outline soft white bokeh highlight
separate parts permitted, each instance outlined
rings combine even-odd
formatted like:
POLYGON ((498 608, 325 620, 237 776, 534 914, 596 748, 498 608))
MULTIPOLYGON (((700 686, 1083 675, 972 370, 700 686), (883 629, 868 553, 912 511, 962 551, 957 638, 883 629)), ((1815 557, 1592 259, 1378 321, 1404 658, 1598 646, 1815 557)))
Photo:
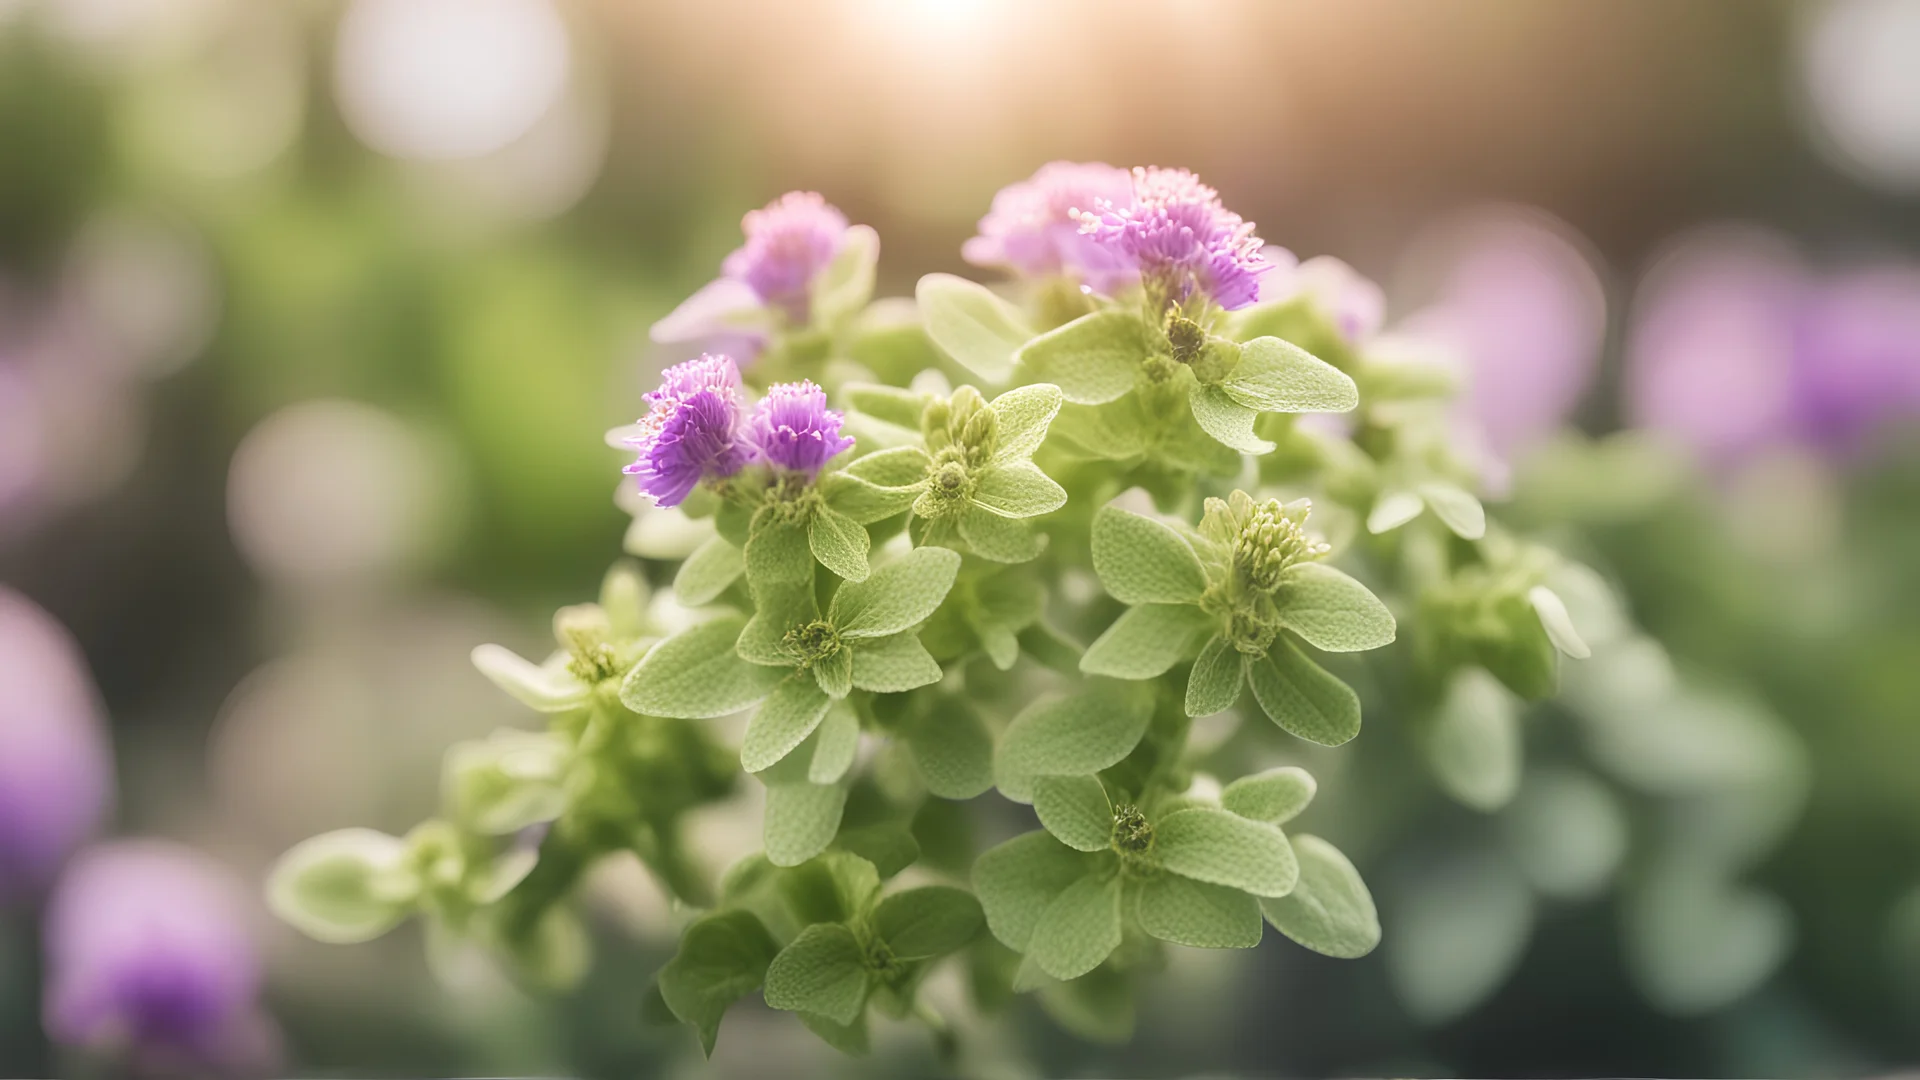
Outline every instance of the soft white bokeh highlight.
POLYGON ((1807 114, 1820 148, 1842 168, 1865 181, 1896 191, 1920 191, 1920 0, 1832 0, 1818 7, 1806 25, 1801 44, 1800 66, 1807 114))

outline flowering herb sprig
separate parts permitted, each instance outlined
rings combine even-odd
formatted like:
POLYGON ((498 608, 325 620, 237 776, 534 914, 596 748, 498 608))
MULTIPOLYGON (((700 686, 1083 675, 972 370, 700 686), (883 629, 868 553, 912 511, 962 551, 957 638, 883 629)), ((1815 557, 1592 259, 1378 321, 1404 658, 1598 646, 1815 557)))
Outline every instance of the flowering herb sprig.
POLYGON ((567 898, 598 859, 631 850, 693 917, 657 978, 661 1002, 711 1050, 728 1006, 756 990, 834 1047, 864 1053, 870 1013, 925 1022, 948 1051, 956 1032, 919 991, 933 966, 962 952, 979 1001, 1029 989, 1075 1029, 1123 1038, 1132 984, 1160 967, 1165 947, 1249 948, 1271 927, 1333 957, 1366 954, 1382 935, 1370 893, 1355 867, 1328 843, 1284 829, 1312 800, 1315 781, 1295 766, 1215 782, 1206 770, 1237 764, 1195 748, 1194 718, 1251 706, 1297 737, 1335 747, 1359 733, 1363 698, 1315 657, 1386 650, 1413 620, 1404 658, 1416 709, 1450 708, 1447 688, 1489 672, 1526 697, 1551 691, 1560 653, 1585 651, 1553 583, 1565 560, 1485 523, 1471 461, 1436 421, 1454 384, 1381 344, 1379 295, 1339 263, 1293 263, 1189 172, 1054 163, 998 196, 964 256, 1013 275, 996 290, 949 274, 921 278, 913 301, 869 301, 877 241, 815 195, 792 194, 746 217, 747 240, 715 282, 654 328, 659 341, 738 339, 742 363, 716 352, 666 369, 638 424, 613 433, 647 522, 630 549, 647 563, 610 574, 599 604, 562 610, 554 655, 539 663, 487 646, 475 665, 549 724, 454 748, 438 817, 401 838, 350 829, 291 850, 272 880, 275 909, 319 938, 360 941, 418 914, 441 933, 487 945, 530 983, 559 984, 580 974, 586 943, 567 898), (687 814, 734 797, 745 775, 764 789, 760 848, 719 875, 685 840, 687 814), (1043 829, 978 852, 960 815, 987 792, 1034 807, 1043 829), (746 714, 737 748, 710 721, 746 714), (1351 413, 1333 426, 1293 422, 1303 412, 1351 413), (888 884, 910 866, 934 882, 911 889, 888 884), (1137 486, 1166 517, 1128 510, 1137 486))

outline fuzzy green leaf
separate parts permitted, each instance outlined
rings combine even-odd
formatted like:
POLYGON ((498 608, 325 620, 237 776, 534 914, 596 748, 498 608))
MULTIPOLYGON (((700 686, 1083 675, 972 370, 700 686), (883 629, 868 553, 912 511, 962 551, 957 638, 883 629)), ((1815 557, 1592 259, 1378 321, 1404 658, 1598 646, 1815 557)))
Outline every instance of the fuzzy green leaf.
POLYGON ((810 585, 755 588, 754 593, 756 610, 744 627, 734 648, 742 658, 753 663, 790 669, 796 666, 798 657, 784 645, 788 632, 819 618, 819 610, 810 585))
POLYGON ((1241 404, 1219 386, 1195 385, 1190 394, 1190 410, 1201 429, 1218 442, 1238 452, 1257 455, 1270 453, 1276 445, 1255 435, 1253 429, 1258 413, 1253 409, 1241 404))
POLYGON ((1316 781, 1304 770, 1294 766, 1286 766, 1239 778, 1228 785, 1221 794, 1222 807, 1245 818, 1277 825, 1292 819, 1309 804, 1317 790, 1316 781))
POLYGON ((1022 710, 1004 732, 995 758, 995 782, 1008 797, 1024 801, 1033 777, 1052 775, 1089 775, 1118 763, 1140 742, 1151 717, 1151 696, 1141 684, 1090 679, 1082 692, 1071 697, 1043 699, 1022 710))
POLYGON ((843 232, 839 248, 832 259, 818 274, 811 287, 810 311, 815 325, 826 327, 835 325, 866 307, 873 294, 880 241, 875 229, 864 225, 852 225, 843 232))
POLYGON ((1535 586, 1528 592, 1528 598, 1551 642, 1562 653, 1574 659, 1588 659, 1592 651, 1577 630, 1564 602, 1556 592, 1544 586, 1535 586))
POLYGON ((810 669, 819 689, 835 700, 845 699, 852 690, 853 656, 849 648, 842 648, 812 664, 810 669))
POLYGON ((959 695, 941 695, 931 709, 903 733, 908 753, 931 794, 946 799, 970 799, 992 787, 994 780, 993 739, 969 701, 959 695))
POLYGON ((991 460, 997 464, 1029 459, 1044 441, 1050 425, 1061 408, 1063 396, 1058 387, 1043 382, 1010 390, 994 398, 989 404, 997 420, 996 439, 991 460))
POLYGON ((813 557, 834 574, 849 582, 864 581, 869 574, 868 555, 871 545, 867 530, 860 524, 829 506, 823 506, 814 516, 808 528, 808 541, 813 557))
POLYGON ((1141 883, 1136 910, 1142 929, 1151 936, 1172 943, 1201 948, 1251 948, 1258 945, 1263 933, 1260 901, 1239 889, 1199 881, 1173 874, 1160 874, 1141 883))
POLYGON ((874 692, 902 692, 937 682, 942 678, 942 669, 911 630, 881 638, 860 639, 850 644, 852 685, 874 692))
POLYGON ((1292 642, 1283 638, 1264 656, 1246 658, 1247 675, 1257 700, 1270 718, 1283 729, 1299 737, 1325 746, 1339 746, 1357 735, 1361 722, 1361 703, 1352 689, 1308 658, 1292 642))
POLYGON ((712 602, 745 572, 744 553, 723 538, 715 536, 706 541, 687 558, 676 574, 673 585, 676 600, 684 606, 698 606, 712 602))
POLYGON ((1453 679, 1424 739, 1426 756, 1441 787, 1457 801, 1479 810, 1493 811, 1507 804, 1518 790, 1523 762, 1518 700, 1499 681, 1483 669, 1472 667, 1460 671, 1453 679))
POLYGON ((419 886, 403 868, 408 846, 401 839, 367 829, 353 827, 306 839, 283 855, 274 867, 267 885, 268 904, 276 915, 316 940, 332 943, 351 943, 372 940, 393 927, 409 910, 419 886))
POLYGON ((844 783, 818 784, 803 780, 769 784, 763 820, 763 841, 768 860, 776 866, 787 867, 797 866, 822 853, 831 845, 838 831, 848 793, 844 783))
POLYGON ((760 987, 779 948, 760 920, 748 910, 734 909, 703 916, 690 924, 682 934, 677 954, 660 969, 658 983, 662 998, 674 1016, 697 1029, 705 1054, 711 1055, 720 1021, 727 1008, 735 1001, 760 987))
POLYGON ((1048 905, 1028 942, 1027 955, 1044 973, 1060 980, 1078 978, 1099 965, 1120 943, 1122 937, 1121 884, 1117 877, 1104 880, 1090 875, 1073 882, 1048 905))
POLYGON ((1105 310, 1086 315, 1029 341, 1015 354, 1015 361, 1033 380, 1057 384, 1066 401, 1095 406, 1115 400, 1132 390, 1143 363, 1151 355, 1147 330, 1137 314, 1122 310, 1105 310))
POLYGON ((1004 382, 1010 374, 1016 353, 1034 334, 1017 308, 987 288, 966 279, 946 274, 928 274, 920 279, 914 292, 928 336, 951 358, 990 383, 1004 382))
POLYGON ((811 1013, 844 1025, 853 1023, 864 1007, 870 984, 860 943, 846 926, 827 922, 808 927, 774 958, 766 973, 765 998, 769 1007, 811 1013))
POLYGON ((643 714, 684 719, 703 719, 731 714, 766 697, 785 677, 782 671, 748 662, 734 650, 745 624, 743 619, 729 617, 698 624, 660 642, 626 676, 619 694, 626 707, 643 714))
POLYGON ((856 639, 880 637, 899 633, 920 623, 931 615, 950 591, 961 560, 957 552, 941 547, 918 547, 877 569, 863 582, 847 582, 835 593, 827 617, 843 637, 856 639))
POLYGON ((1257 896, 1283 896, 1293 888, 1298 876, 1298 864, 1286 836, 1277 827, 1247 819, 1221 809, 1201 806, 1175 811, 1154 824, 1153 850, 1164 870, 1197 880, 1240 889, 1257 896))
POLYGON ((1093 776, 1042 776, 1034 783, 1033 806, 1043 825, 1060 841, 1077 850, 1089 852, 1105 850, 1109 847, 1113 826, 1113 815, 1110 802, 1099 779, 1093 776))
POLYGON ((1041 550, 1039 538, 1025 521, 1006 517, 970 503, 959 519, 958 529, 961 537, 976 554, 991 561, 1008 564, 1022 563, 1037 557, 1041 550))
POLYGON ((1205 570, 1187 540, 1174 530, 1158 521, 1107 505, 1095 512, 1091 538, 1092 555, 1096 571, 1108 593, 1126 604, 1161 603, 1195 604, 1207 586, 1205 570))
POLYGON ((843 700, 832 704, 816 731, 815 744, 808 768, 808 781, 814 784, 832 784, 840 780, 851 767, 857 754, 861 730, 859 719, 852 706, 843 700))
POLYGON ((1086 673, 1128 679, 1145 679, 1160 675, 1191 654, 1196 646, 1216 630, 1216 618, 1195 606, 1184 604, 1142 604, 1129 608, 1090 646, 1080 661, 1080 669, 1086 673))
POLYGON ((1031 462, 1020 460, 991 464, 976 474, 972 502, 994 513, 1011 518, 1027 518, 1049 513, 1065 504, 1067 497, 1065 490, 1031 462))
POLYGON ((1238 403, 1257 411, 1286 413, 1351 411, 1359 404, 1358 388, 1349 376, 1293 344, 1277 337, 1265 336, 1243 343, 1240 362, 1220 385, 1238 403))
POLYGON ((1356 869, 1346 857, 1329 843, 1309 834, 1292 838, 1300 865, 1299 882, 1287 896, 1259 900, 1259 904, 1268 921, 1289 938, 1316 952, 1339 958, 1358 958, 1372 951, 1382 938, 1381 927, 1373 899, 1356 869))
POLYGON ((795 674, 781 682, 764 701, 749 722, 741 748, 741 764, 747 772, 759 772, 777 763, 807 738, 822 721, 833 701, 808 674, 795 674))
POLYGON ((801 585, 811 582, 814 559, 809 544, 807 530, 803 524, 774 517, 772 508, 766 508, 756 514, 744 551, 745 573, 755 589, 786 585, 801 585))
POLYGON ((985 926, 980 902, 966 890, 945 886, 927 886, 887 895, 875 907, 872 914, 873 929, 897 959, 914 960, 947 955, 969 944, 985 926))
POLYGON ((522 703, 543 713, 563 712, 580 707, 587 701, 592 689, 569 671, 564 656, 555 661, 537 665, 498 645, 482 644, 472 651, 471 660, 477 670, 497 686, 522 703))
POLYGON ((1185 710, 1190 717, 1209 716, 1231 707, 1238 701, 1245 678, 1242 655, 1224 636, 1216 634, 1203 647, 1191 670, 1185 696, 1185 710))
POLYGON ((1418 493, 1402 490, 1388 490, 1380 493, 1376 499, 1367 519, 1368 532, 1377 535, 1391 531, 1413 520, 1425 509, 1425 502, 1418 493))
POLYGON ((879 487, 889 489, 916 486, 925 480, 930 461, 925 451, 918 447, 909 446, 889 449, 867 454, 849 463, 843 473, 879 487))
POLYGON ((981 903, 989 927, 999 941, 1016 951, 1025 952, 1045 912, 1058 896, 1097 864, 1095 857, 1072 850, 1042 830, 1022 834, 978 855, 972 871, 973 888, 981 903))
POLYGON ((1283 624, 1317 648, 1330 652, 1354 652, 1383 647, 1396 639, 1396 624, 1393 615, 1369 589, 1345 573, 1319 562, 1302 562, 1289 567, 1283 574, 1275 598, 1283 624))
POLYGON ((853 409, 897 426, 912 429, 918 428, 923 410, 928 399, 927 395, 912 389, 871 382, 848 382, 841 387, 841 395, 853 409))
POLYGON ((1475 496, 1456 485, 1431 482, 1419 485, 1419 493, 1426 505, 1455 534, 1466 540, 1479 540, 1485 535, 1486 521, 1484 508, 1475 496))
POLYGON ((904 486, 886 487, 852 474, 849 469, 824 474, 819 482, 827 507, 855 524, 868 525, 906 511, 923 489, 917 480, 904 486))

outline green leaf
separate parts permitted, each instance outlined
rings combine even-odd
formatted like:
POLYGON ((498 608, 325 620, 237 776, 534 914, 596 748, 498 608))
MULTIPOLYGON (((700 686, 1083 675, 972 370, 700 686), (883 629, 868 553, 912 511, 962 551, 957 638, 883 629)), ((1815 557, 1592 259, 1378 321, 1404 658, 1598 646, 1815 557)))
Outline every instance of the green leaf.
POLYGON ((1543 628, 1556 649, 1573 659, 1588 659, 1591 655, 1591 650, 1575 627, 1566 607, 1558 594, 1544 586, 1534 586, 1528 593, 1529 600, 1539 618, 1543 628))
POLYGON ((991 459, 995 463, 1009 463, 1030 458, 1044 441, 1050 425, 1061 408, 1064 396, 1058 387, 1043 382, 1009 390, 988 402, 996 418, 996 440, 991 459))
POLYGON ((776 518, 770 506, 756 513, 744 551, 744 566, 749 582, 757 589, 786 585, 803 585, 811 582, 814 559, 809 546, 807 530, 802 523, 776 518))
POLYGON ((804 863, 825 851, 833 842, 840 825, 848 792, 844 783, 818 784, 804 781, 768 784, 763 822, 763 841, 768 860, 776 866, 791 867, 804 863))
POLYGON ((1421 496, 1413 492, 1402 490, 1388 490, 1380 493, 1376 499, 1367 519, 1367 528, 1370 534, 1378 535, 1391 531, 1413 520, 1425 509, 1425 503, 1421 496))
POLYGON ((874 290, 875 272, 880 244, 877 232, 867 225, 852 225, 844 231, 839 249, 831 260, 818 274, 811 286, 811 312, 813 325, 823 327, 834 326, 867 306, 874 290))
POLYGON ((705 719, 734 713, 766 697, 780 682, 786 673, 745 661, 733 648, 746 623, 735 616, 697 624, 658 643, 625 678, 619 694, 626 707, 643 714, 684 719, 705 719))
POLYGON ((943 799, 970 799, 986 791, 994 782, 992 738, 969 701, 959 695, 941 695, 930 710, 903 733, 908 753, 930 792, 943 799))
POLYGON ((1005 517, 976 505, 969 504, 959 519, 958 529, 961 537, 976 554, 991 561, 1008 564, 1022 563, 1037 557, 1041 549, 1038 537, 1024 521, 1005 517))
POLYGON ((1290 844, 1279 828, 1206 805, 1172 812, 1154 824, 1153 850, 1164 870, 1197 880, 1240 889, 1257 896, 1282 896, 1294 888, 1299 868, 1290 844))
POLYGON ((781 873, 774 879, 780 896, 795 919, 801 923, 848 922, 867 909, 881 887, 881 879, 873 863, 864 857, 840 851, 831 851, 781 873))
POLYGON ((853 409, 900 427, 917 430, 928 396, 913 389, 872 382, 849 382, 840 387, 840 394, 853 409))
POLYGON ((1097 574, 1110 595, 1127 604, 1160 603, 1196 604, 1207 585, 1205 570, 1187 540, 1170 527, 1152 519, 1111 506, 1104 506, 1095 512, 1091 538, 1092 556, 1097 574))
POLYGON ((920 279, 914 292, 928 336, 955 361, 990 383, 1003 382, 1010 376, 1016 352, 1034 335, 1018 309, 985 287, 963 278, 946 274, 929 274, 920 279))
POLYGON ((1240 362, 1229 374, 1220 387, 1242 406, 1262 412, 1294 413, 1309 412, 1347 412, 1359 405, 1358 387, 1347 375, 1295 345, 1278 337, 1264 336, 1243 344, 1240 362))
POLYGON ((991 464, 974 474, 975 486, 971 498, 973 503, 1002 516, 1012 518, 1026 518, 1048 513, 1065 504, 1067 497, 1066 491, 1030 461, 1019 460, 991 464))
POLYGON ((722 538, 715 535, 693 552, 679 568, 673 583, 676 600, 684 606, 698 606, 712 602, 745 572, 744 552, 722 538))
POLYGON ((1088 649, 1079 661, 1079 669, 1089 674, 1128 679, 1148 679, 1162 674, 1192 653, 1196 646, 1216 630, 1216 618, 1196 606, 1184 604, 1142 604, 1127 609, 1088 649))
POLYGON ((995 761, 995 781, 1007 797, 1024 801, 1033 777, 1052 775, 1090 775, 1117 763, 1133 750, 1144 734, 1151 717, 1151 695, 1140 685, 1091 678, 1080 693, 1070 697, 1043 699, 1022 710, 1003 733, 995 761))
POLYGON ((808 541, 813 557, 829 570, 846 581, 857 582, 865 580, 869 573, 868 558, 871 543, 866 529, 860 524, 829 506, 823 506, 814 515, 808 529, 808 541))
POLYGON ((824 474, 818 482, 827 507, 857 525, 871 524, 906 511, 924 488, 917 480, 904 486, 886 487, 852 474, 849 469, 824 474))
POLYGON ((1079 663, 1084 654, 1077 643, 1044 622, 1037 622, 1019 631, 1018 638, 1021 650, 1039 663, 1059 673, 1071 675, 1079 670, 1079 663))
POLYGON ((1027 956, 1046 974, 1061 980, 1077 978, 1098 966, 1119 946, 1122 937, 1121 884, 1117 877, 1104 880, 1089 875, 1070 884, 1046 907, 1028 943, 1027 956))
POLYGON ((1050 430, 1057 444, 1069 444, 1062 449, 1077 450, 1082 457, 1126 462, 1142 455, 1146 449, 1146 422, 1136 397, 1127 397, 1103 406, 1064 405, 1050 430))
POLYGON ((1469 667, 1456 674, 1423 740, 1428 760, 1442 789, 1461 803, 1482 811, 1493 811, 1508 803, 1519 788, 1523 757, 1517 700, 1499 681, 1481 668, 1469 667))
POLYGON ((832 784, 840 780, 853 765, 857 752, 861 730, 859 719, 852 706, 843 700, 833 704, 817 729, 815 743, 807 774, 809 782, 816 784, 832 784))
POLYGON ((1025 952, 1047 909, 1060 894, 1098 864, 1094 857, 1069 849, 1044 830, 1022 834, 980 854, 973 866, 972 882, 991 931, 1000 942, 1017 951, 1025 952))
POLYGON ((1024 343, 1013 358, 1031 380, 1058 385, 1066 401, 1090 406, 1112 401, 1132 391, 1141 366, 1151 353, 1146 328, 1136 313, 1120 310, 1105 310, 1086 315, 1024 343))
POLYGON ((833 700, 807 674, 796 674, 783 680, 764 701, 749 722, 741 749, 741 766, 748 772, 760 772, 781 760, 811 734, 824 717, 833 700))
POLYGON ((809 926, 774 958, 766 973, 765 1000, 772 1008, 816 1014, 843 1025, 854 1023, 865 1005, 870 983, 861 946, 850 929, 835 922, 809 926))
POLYGON ((835 839, 836 850, 852 854, 871 863, 881 877, 890 879, 921 859, 921 848, 908 824, 897 821, 881 821, 842 829, 835 839))
POLYGON ((1257 946, 1263 934, 1260 901, 1239 889, 1199 881, 1173 874, 1161 874, 1141 882, 1136 911, 1142 928, 1150 936, 1172 943, 1200 948, 1251 948, 1257 946))
POLYGON ((477 670, 497 686, 522 703, 543 713, 563 712, 583 706, 593 689, 571 673, 564 655, 547 664, 536 665, 499 645, 483 644, 472 650, 471 660, 477 670))
POLYGON ((1295 942, 1325 955, 1341 958, 1358 958, 1370 952, 1381 940, 1381 927, 1372 897, 1356 869, 1337 848, 1316 836, 1302 835, 1292 839, 1300 865, 1299 882, 1287 896, 1259 900, 1260 909, 1275 928, 1295 942))
POLYGON ((1359 697, 1346 684, 1306 657, 1292 642, 1283 638, 1263 657, 1246 657, 1247 678, 1261 707, 1277 725, 1296 736, 1322 745, 1338 746, 1357 736, 1362 718, 1359 697))
POLYGON ((315 939, 331 943, 352 943, 370 940, 390 930, 411 908, 419 883, 405 868, 408 846, 400 839, 368 829, 352 828, 323 834, 301 842, 278 859, 266 885, 268 902, 275 915, 315 939))
POLYGON ((1193 665, 1186 688, 1185 709, 1188 715, 1195 717, 1212 715, 1230 708, 1238 701, 1245 678, 1242 655, 1224 636, 1216 634, 1206 644, 1193 665))
POLYGON ((951 588, 961 560, 957 552, 941 547, 918 547, 875 570, 864 582, 847 582, 835 593, 827 617, 843 638, 879 638, 904 631, 927 619, 944 599, 951 588))
POLYGON ((1330 652, 1357 652, 1382 647, 1396 640, 1396 624, 1393 615, 1375 595, 1357 580, 1321 562, 1301 562, 1284 570, 1275 599, 1283 624, 1317 648, 1330 652))
POLYGON ((484 835, 508 835, 533 824, 554 820, 565 810, 568 800, 562 781, 572 753, 568 741, 554 733, 501 730, 484 740, 456 744, 447 754, 442 785, 455 820, 484 835))
POLYGON ((1447 527, 1462 539, 1477 540, 1485 536, 1486 524, 1485 511, 1479 499, 1456 485, 1434 482, 1419 485, 1419 493, 1424 502, 1447 527))
POLYGON ((1110 802, 1099 779, 1093 776, 1042 776, 1034 783, 1033 806, 1042 824, 1060 841, 1077 850, 1089 852, 1108 850, 1113 828, 1113 815, 1110 802))
POLYGON ((853 655, 850 649, 843 647, 814 663, 810 669, 820 690, 835 700, 844 699, 852 690, 853 655))
POLYGON ((697 1029, 705 1054, 711 1056, 722 1015, 733 1002, 759 988, 779 948, 758 918, 747 910, 733 909, 706 915, 689 924, 681 937, 678 953, 659 970, 658 983, 662 998, 674 1016, 697 1029))
POLYGON ((1221 444, 1241 453, 1263 455, 1275 449, 1275 444, 1255 435, 1253 429, 1258 413, 1232 398, 1223 388, 1196 384, 1190 392, 1190 408, 1194 418, 1203 431, 1221 444))
MULTIPOLYGON (((908 446, 889 449, 867 454, 849 463, 843 473, 884 489, 915 487, 926 479, 930 461, 925 451, 919 447, 908 446)), ((915 426, 919 423, 916 415, 915 426)))
POLYGON ((1316 793, 1317 785, 1312 776, 1302 769, 1294 766, 1286 766, 1239 778, 1228 785, 1220 796, 1223 808, 1242 817, 1278 825, 1290 820, 1305 808, 1316 793))
POLYGON ((1507 595, 1496 600, 1494 615, 1506 633, 1476 642, 1473 651, 1474 658, 1523 699, 1541 700, 1555 693, 1558 681, 1558 653, 1530 599, 1522 595, 1507 595))
POLYGON ((871 916, 874 930, 898 960, 918 960, 947 955, 969 944, 985 926, 980 902, 966 890, 945 886, 926 886, 885 896, 875 907, 871 916))
POLYGON ((754 591, 756 610, 743 629, 734 648, 742 658, 753 663, 791 669, 797 665, 797 657, 784 643, 789 631, 819 618, 819 611, 811 585, 756 587, 754 591))
POLYGON ((863 1057, 871 1052, 870 1038, 867 1020, 864 1012, 850 1024, 838 1024, 828 1018, 805 1012, 796 1012, 795 1015, 805 1027, 832 1048, 850 1056, 863 1057))
POLYGON ((914 632, 908 631, 886 637, 863 639, 850 643, 853 685, 865 690, 885 693, 902 692, 941 681, 943 672, 940 666, 922 645, 914 632))

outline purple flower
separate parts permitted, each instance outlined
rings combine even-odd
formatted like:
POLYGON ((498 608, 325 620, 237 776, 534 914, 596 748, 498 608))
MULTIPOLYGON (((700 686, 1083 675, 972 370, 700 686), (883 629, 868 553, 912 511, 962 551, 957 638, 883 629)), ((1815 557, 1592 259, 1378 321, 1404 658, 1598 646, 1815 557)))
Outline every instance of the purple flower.
POLYGON ((1004 268, 1028 277, 1065 276, 1084 282, 1097 291, 1110 294, 1130 283, 1136 274, 1132 262, 1116 250, 1083 231, 1073 212, 1102 205, 1127 205, 1132 199, 1132 181, 1127 171, 1102 163, 1055 162, 1041 166, 1029 179, 1006 186, 995 195, 990 210, 979 222, 979 235, 967 240, 962 249, 963 258, 974 265, 1004 268))
POLYGON ((44 931, 47 979, 42 1018, 49 1036, 59 1043, 112 1053, 136 1070, 195 1075, 267 1072, 277 1058, 278 1038, 272 1022, 257 1005, 262 969, 247 927, 254 920, 249 891, 220 866, 198 852, 168 841, 111 842, 83 853, 63 875, 49 905, 44 931))
POLYGON ((1886 423, 1920 417, 1920 269, 1912 266, 1880 266, 1850 272, 1814 288, 1801 310, 1794 350, 1793 411, 1797 431, 1806 441, 1843 456, 1860 452, 1886 423))
POLYGON ((745 439, 760 458, 780 468, 797 472, 816 473, 830 458, 854 445, 854 438, 839 435, 844 418, 841 414, 827 408, 825 392, 810 381, 774 384, 747 421, 745 439))
POLYGON ((738 440, 741 415, 739 370, 731 359, 724 356, 704 355, 663 371, 660 388, 645 396, 652 410, 634 426, 619 433, 620 444, 636 449, 639 458, 623 470, 636 477, 640 491, 653 496, 660 507, 677 506, 702 480, 732 475, 745 464, 746 454, 738 440))
POLYGON ((815 192, 789 192, 760 209, 746 213, 741 224, 747 243, 727 256, 723 264, 724 277, 745 283, 765 304, 783 309, 794 323, 805 323, 809 315, 810 288, 816 276, 832 261, 844 242, 849 225, 846 216, 815 192))
POLYGON ((1266 302, 1306 298, 1321 311, 1347 343, 1357 345, 1374 335, 1382 325, 1385 307, 1384 294, 1379 285, 1364 277, 1342 260, 1328 256, 1318 256, 1297 264, 1290 251, 1270 245, 1261 254, 1275 270, 1261 279, 1259 286, 1259 301, 1266 302))
POLYGON ((1093 209, 1074 214, 1083 232, 1138 267, 1144 281, 1174 302, 1184 302, 1197 290, 1228 311, 1246 306, 1258 300, 1260 277, 1273 267, 1262 255, 1262 242, 1254 233, 1254 226, 1224 208, 1216 191, 1185 169, 1134 168, 1130 203, 1096 198, 1093 209))
POLYGON ((50 615, 17 593, 0 586, 0 901, 33 895, 50 883, 63 860, 95 829, 112 798, 112 756, 98 700, 77 645, 50 615))

